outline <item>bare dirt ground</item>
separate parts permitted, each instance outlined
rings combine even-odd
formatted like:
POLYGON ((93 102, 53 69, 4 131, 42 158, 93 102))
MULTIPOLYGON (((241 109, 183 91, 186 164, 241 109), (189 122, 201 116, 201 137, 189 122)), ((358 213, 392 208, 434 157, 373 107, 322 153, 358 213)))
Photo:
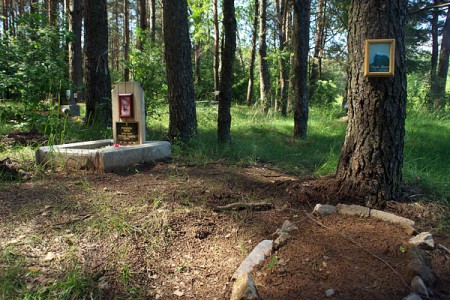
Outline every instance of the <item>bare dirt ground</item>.
MULTIPOLYGON (((232 285, 230 278, 240 263, 259 242, 265 239, 274 239, 274 233, 287 219, 298 227, 289 243, 273 254, 253 275, 262 299, 326 299, 325 290, 332 288, 336 292, 330 299, 401 299, 410 293, 408 285, 412 277, 407 268, 409 261, 409 236, 400 227, 377 220, 335 215, 319 219, 309 215, 316 203, 327 204, 346 203, 346 199, 339 194, 339 185, 331 178, 299 178, 264 165, 230 166, 221 164, 187 165, 159 163, 122 173, 98 174, 80 171, 60 171, 22 183, 4 185, 0 190, 0 248, 5 258, 5 253, 13 253, 29 272, 22 278, 30 292, 66 280, 69 271, 74 270, 89 279, 96 295, 109 299, 229 299, 232 285), (272 202, 275 208, 265 211, 248 210, 217 212, 215 207, 236 202, 272 202)), ((388 203, 387 210, 417 221, 419 230, 433 232, 435 240, 448 248, 450 244, 447 228, 438 227, 447 224, 441 219, 449 216, 448 207, 429 202, 388 203)), ((433 293, 432 299, 450 299, 450 256, 444 252, 432 251, 429 255, 437 281, 432 287, 433 293)), ((7 259, 0 261, 0 273, 8 268, 7 259)))

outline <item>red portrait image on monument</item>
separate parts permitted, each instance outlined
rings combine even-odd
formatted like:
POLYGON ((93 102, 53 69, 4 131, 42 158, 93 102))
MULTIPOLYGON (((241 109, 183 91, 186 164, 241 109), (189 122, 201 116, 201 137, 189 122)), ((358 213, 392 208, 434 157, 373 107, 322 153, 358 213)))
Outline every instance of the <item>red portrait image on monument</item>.
POLYGON ((119 97, 119 116, 122 118, 132 118, 133 116, 133 94, 120 94, 119 97))

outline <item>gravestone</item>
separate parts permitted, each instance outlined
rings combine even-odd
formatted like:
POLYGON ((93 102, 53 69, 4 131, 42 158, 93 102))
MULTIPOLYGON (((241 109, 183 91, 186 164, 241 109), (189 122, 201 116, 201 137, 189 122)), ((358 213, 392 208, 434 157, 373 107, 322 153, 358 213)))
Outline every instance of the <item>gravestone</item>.
POLYGON ((61 105, 61 112, 64 113, 68 114, 73 117, 78 116, 80 116, 80 107, 81 106, 77 105, 77 100, 74 93, 70 90, 66 90, 66 98, 69 104, 67 105, 61 105))
POLYGON ((112 92, 112 101, 113 139, 115 144, 122 145, 138 145, 146 143, 146 129, 144 92, 141 86, 136 82, 124 82, 118 83, 112 92))

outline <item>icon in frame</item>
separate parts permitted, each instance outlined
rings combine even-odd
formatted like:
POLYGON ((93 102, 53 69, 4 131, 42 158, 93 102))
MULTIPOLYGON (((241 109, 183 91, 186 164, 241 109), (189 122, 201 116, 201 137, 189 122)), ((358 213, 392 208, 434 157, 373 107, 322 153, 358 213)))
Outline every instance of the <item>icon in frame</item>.
POLYGON ((394 77, 395 53, 395 39, 369 39, 365 41, 364 77, 394 77))
POLYGON ((133 118, 133 94, 119 94, 119 117, 124 118, 133 118))

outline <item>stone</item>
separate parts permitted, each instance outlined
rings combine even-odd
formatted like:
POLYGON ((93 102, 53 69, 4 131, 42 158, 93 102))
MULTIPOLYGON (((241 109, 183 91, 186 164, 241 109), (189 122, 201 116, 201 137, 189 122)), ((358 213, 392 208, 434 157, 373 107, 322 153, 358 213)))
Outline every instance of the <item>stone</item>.
POLYGON ((423 232, 414 237, 409 240, 409 243, 418 247, 421 249, 426 250, 431 250, 435 248, 435 244, 431 233, 427 232, 423 232))
POLYGON ((370 209, 367 207, 362 206, 358 205, 352 205, 338 204, 336 208, 337 208, 337 212, 340 214, 354 216, 365 217, 369 217, 370 215, 370 209))
POLYGON ((319 215, 320 216, 324 216, 336 213, 337 210, 335 206, 329 205, 316 204, 316 205, 313 210, 313 214, 319 215))
POLYGON ((284 232, 282 232, 274 242, 273 244, 273 248, 276 250, 277 250, 284 246, 288 241, 291 237, 288 233, 284 232))
POLYGON ((55 259, 56 258, 56 254, 53 252, 48 252, 46 256, 43 259, 43 261, 51 261, 55 259))
POLYGON ((290 231, 298 230, 298 227, 293 224, 293 223, 288 220, 285 220, 282 226, 281 230, 287 233, 292 232, 290 231))
POLYGON ((430 262, 426 257, 427 253, 415 246, 412 246, 408 251, 410 259, 407 267, 408 275, 412 278, 415 276, 420 276, 426 285, 431 286, 435 283, 436 279, 430 267, 430 262))
POLYGON ((325 293, 326 297, 332 297, 335 293, 334 289, 333 289, 329 288, 331 289, 327 289, 325 293))
POLYGON ((422 298, 418 295, 414 293, 412 293, 407 296, 402 299, 404 300, 422 300, 422 298))
POLYGON ((232 292, 230 299, 231 300, 252 300, 261 299, 258 292, 255 284, 253 279, 250 274, 246 273, 244 273, 239 276, 233 285, 232 292))
POLYGON ((244 260, 233 274, 232 278, 235 279, 243 274, 250 273, 254 267, 258 266, 264 259, 272 253, 273 245, 273 240, 265 240, 260 242, 244 260))
POLYGON ((428 290, 425 284, 422 279, 418 276, 416 276, 412 279, 411 283, 411 287, 415 292, 428 298, 429 296, 428 290))
POLYGON ((386 221, 396 224, 404 225, 405 224, 412 227, 415 225, 415 222, 409 219, 402 217, 396 215, 391 213, 378 210, 374 209, 370 209, 370 216, 374 218, 380 219, 386 221))

